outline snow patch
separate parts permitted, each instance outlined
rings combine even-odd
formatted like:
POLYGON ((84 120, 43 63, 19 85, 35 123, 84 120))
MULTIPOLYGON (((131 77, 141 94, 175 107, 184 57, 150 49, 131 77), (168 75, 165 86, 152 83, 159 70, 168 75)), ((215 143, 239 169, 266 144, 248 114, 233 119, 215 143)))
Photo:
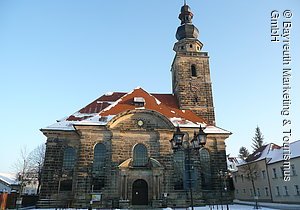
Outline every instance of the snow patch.
POLYGON ((158 105, 162 104, 161 103, 161 101, 160 101, 156 98, 153 96, 154 97, 157 104, 158 105))
POLYGON ((103 95, 107 96, 110 96, 114 94, 114 92, 108 92, 103 95))
POLYGON ((127 95, 125 95, 119 99, 104 109, 99 113, 101 113, 105 111, 107 111, 114 107, 120 102, 121 102, 123 97, 127 95))
POLYGON ((145 109, 145 107, 137 107, 134 109, 139 110, 145 109))
POLYGON ((77 112, 73 114, 74 117, 81 118, 88 117, 92 117, 96 115, 96 113, 83 113, 77 112))

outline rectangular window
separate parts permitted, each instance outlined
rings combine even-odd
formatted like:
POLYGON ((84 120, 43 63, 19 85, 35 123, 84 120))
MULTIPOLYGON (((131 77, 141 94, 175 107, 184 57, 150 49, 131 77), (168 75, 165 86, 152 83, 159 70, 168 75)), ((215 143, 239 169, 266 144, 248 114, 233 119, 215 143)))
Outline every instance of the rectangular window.
POLYGON ((250 194, 252 198, 253 195, 253 191, 254 190, 250 189, 250 194))
POLYGON ((257 188, 257 196, 260 197, 260 190, 261 189, 257 188))
POLYGON ((295 195, 300 195, 299 185, 294 185, 295 189, 295 195))
POLYGON ((287 186, 284 186, 285 196, 286 196, 290 195, 288 194, 288 190, 287 186))
POLYGON ((276 168, 273 168, 273 178, 275 178, 276 180, 277 176, 276 168))
POLYGON ((240 193, 239 192, 237 188, 236 190, 236 194, 240 193))
POLYGON ((296 172, 295 165, 291 165, 292 175, 292 176, 296 176, 297 175, 296 172))
POLYGON ((265 195, 268 196, 269 196, 269 192, 268 187, 265 187, 265 195))
POLYGON ((241 177, 242 182, 244 182, 244 178, 242 174, 241 177))
POLYGON ((243 193, 246 193, 246 189, 243 189, 243 193))
POLYGON ((263 179, 266 179, 266 171, 264 170, 262 170, 262 175, 263 179))
POLYGON ((280 196, 280 191, 279 186, 276 186, 276 190, 277 196, 280 196))

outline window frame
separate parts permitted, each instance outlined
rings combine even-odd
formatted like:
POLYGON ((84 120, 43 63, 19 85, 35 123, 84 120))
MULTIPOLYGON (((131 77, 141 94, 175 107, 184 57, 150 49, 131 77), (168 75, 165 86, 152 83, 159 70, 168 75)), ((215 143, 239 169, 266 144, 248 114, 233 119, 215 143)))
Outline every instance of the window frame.
POLYGON ((146 167, 148 164, 149 160, 148 149, 144 144, 140 143, 139 143, 135 145, 134 145, 132 153, 133 155, 132 162, 132 166, 135 167, 146 167))
POLYGON ((74 167, 76 163, 76 152, 75 148, 69 146, 64 149, 63 156, 63 164, 62 168, 65 170, 72 170, 74 167))

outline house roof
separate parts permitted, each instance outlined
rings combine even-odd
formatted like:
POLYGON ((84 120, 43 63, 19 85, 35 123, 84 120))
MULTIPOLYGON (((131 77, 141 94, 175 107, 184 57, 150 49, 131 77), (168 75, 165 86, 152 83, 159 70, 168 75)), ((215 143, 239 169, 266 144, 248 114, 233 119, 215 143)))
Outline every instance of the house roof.
POLYGON ((246 162, 251 162, 261 160, 267 158, 269 158, 271 154, 272 154, 277 151, 281 148, 279 145, 272 143, 268 143, 270 144, 264 145, 256 150, 251 154, 250 154, 246 160, 246 162))
POLYGON ((171 121, 174 126, 187 127, 198 127, 201 125, 208 128, 206 129, 211 133, 231 133, 229 132, 214 126, 206 126, 207 124, 205 120, 194 113, 190 110, 180 110, 176 97, 172 94, 159 94, 157 93, 151 94, 140 87, 138 87, 128 93, 116 92, 106 93, 75 113, 61 120, 56 123, 45 128, 45 129, 62 130, 74 130, 73 125, 105 125, 116 115, 129 110, 145 109, 155 111, 163 115, 171 121), (137 106, 134 102, 135 99, 142 100, 141 104, 137 106))
POLYGON ((283 161, 283 155, 289 155, 290 159, 291 159, 295 158, 300 157, 300 140, 296 141, 289 144, 289 147, 282 147, 277 151, 272 153, 269 157, 270 157, 270 161, 267 163, 270 164, 275 163, 281 161, 283 161))
POLYGON ((228 155, 227 160, 227 169, 232 172, 238 171, 237 170, 237 166, 245 162, 242 158, 238 157, 229 157, 228 155))
POLYGON ((285 154, 289 155, 290 159, 300 157, 300 140, 293 142, 290 143, 288 147, 279 146, 279 145, 272 143, 263 146, 259 148, 254 152, 250 155, 248 157, 244 163, 240 163, 239 165, 242 165, 248 162, 256 162, 261 160, 266 159, 268 165, 269 164, 270 164, 278 162, 283 161, 283 155, 285 154))
POLYGON ((16 179, 16 175, 12 173, 4 173, 0 172, 0 180, 8 185, 18 185, 18 181, 16 179))

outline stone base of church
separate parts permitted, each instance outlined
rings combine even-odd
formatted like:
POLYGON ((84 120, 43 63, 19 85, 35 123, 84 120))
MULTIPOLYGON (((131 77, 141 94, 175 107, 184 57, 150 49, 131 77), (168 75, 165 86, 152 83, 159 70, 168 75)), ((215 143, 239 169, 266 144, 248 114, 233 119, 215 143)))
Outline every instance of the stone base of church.
MULTIPOLYGON (((95 208, 99 209, 106 208, 118 208, 122 209, 139 208, 139 207, 144 208, 145 206, 132 205, 132 202, 129 200, 108 199, 97 201, 91 203, 90 200, 73 200, 73 203, 70 195, 67 199, 65 196, 63 201, 57 198, 45 199, 40 199, 38 206, 38 208, 57 208, 55 207, 66 208, 70 207, 73 208, 91 208, 95 209, 95 208)), ((185 208, 191 205, 191 201, 190 194, 186 192, 178 193, 171 194, 167 197, 161 199, 157 199, 149 200, 147 207, 147 209, 156 208, 164 208, 168 207, 175 208, 185 208)), ((231 193, 223 193, 221 198, 220 196, 220 192, 215 191, 213 192, 198 193, 194 192, 193 202, 193 206, 198 206, 211 205, 231 203, 233 198, 231 193)))

